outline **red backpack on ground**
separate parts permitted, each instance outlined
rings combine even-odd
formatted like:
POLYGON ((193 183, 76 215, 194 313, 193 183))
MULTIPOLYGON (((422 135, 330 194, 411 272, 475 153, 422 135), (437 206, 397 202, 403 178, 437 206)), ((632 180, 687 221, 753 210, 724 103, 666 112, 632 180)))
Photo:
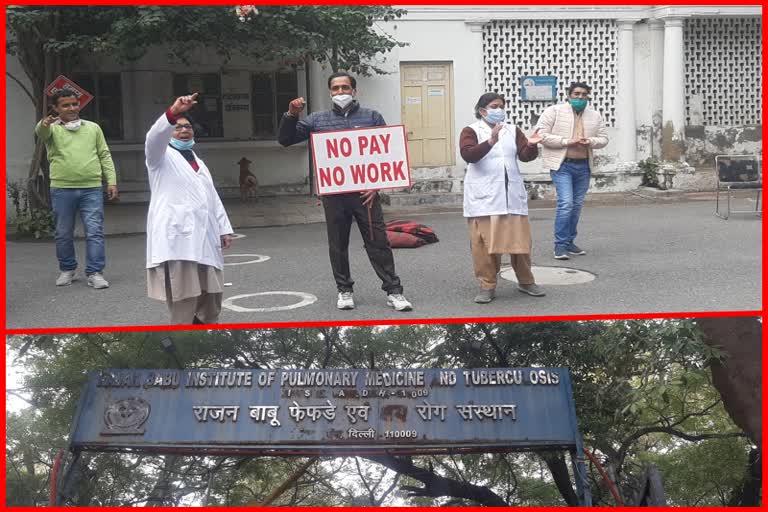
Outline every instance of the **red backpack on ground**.
POLYGON ((398 220, 393 220, 385 223, 388 238, 392 248, 415 248, 430 243, 435 243, 439 241, 434 231, 430 228, 424 225, 412 221, 398 220))

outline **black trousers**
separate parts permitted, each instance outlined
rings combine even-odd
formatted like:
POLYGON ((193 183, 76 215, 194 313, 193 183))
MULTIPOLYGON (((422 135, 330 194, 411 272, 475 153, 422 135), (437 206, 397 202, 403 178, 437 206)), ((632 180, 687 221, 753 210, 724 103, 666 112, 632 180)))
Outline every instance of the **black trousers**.
POLYGON ((362 204, 360 194, 356 193, 330 195, 322 197, 327 229, 330 259, 334 277, 339 292, 352 292, 354 283, 350 275, 349 258, 348 253, 351 225, 354 218, 360 231, 368 257, 375 272, 382 281, 382 289, 389 294, 400 294, 403 290, 395 270, 393 254, 386 233, 382 209, 379 197, 375 196, 371 209, 372 223, 369 227, 368 216, 368 208, 362 204), (371 225, 374 239, 371 239, 371 225))

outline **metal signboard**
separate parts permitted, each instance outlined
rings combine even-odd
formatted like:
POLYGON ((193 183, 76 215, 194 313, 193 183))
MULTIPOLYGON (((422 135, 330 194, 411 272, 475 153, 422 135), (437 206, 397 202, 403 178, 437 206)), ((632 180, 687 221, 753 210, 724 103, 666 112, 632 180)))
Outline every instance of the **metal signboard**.
POLYGON ((74 91, 80 103, 80 110, 84 109, 87 104, 93 100, 94 96, 80 87, 73 81, 63 75, 59 75, 45 90, 46 95, 50 97, 61 89, 74 91))
POLYGON ((386 370, 346 369, 285 370, 113 370, 91 373, 80 402, 71 437, 72 449, 161 451, 171 448, 175 453, 280 452, 308 453, 379 452, 431 453, 459 449, 479 451, 543 448, 581 450, 569 374, 566 368, 501 368, 497 369, 408 369, 386 370))
POLYGON ((521 93, 521 99, 524 101, 556 101, 557 77, 553 76, 523 76, 521 79, 522 86, 521 93))

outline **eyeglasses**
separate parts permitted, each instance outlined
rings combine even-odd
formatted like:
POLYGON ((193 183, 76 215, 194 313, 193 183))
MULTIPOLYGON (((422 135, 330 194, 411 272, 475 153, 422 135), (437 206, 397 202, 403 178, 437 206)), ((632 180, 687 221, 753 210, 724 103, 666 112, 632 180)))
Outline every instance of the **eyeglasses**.
POLYGON ((192 125, 188 124, 177 124, 173 127, 175 131, 181 131, 186 129, 190 131, 194 131, 194 129, 192 125))

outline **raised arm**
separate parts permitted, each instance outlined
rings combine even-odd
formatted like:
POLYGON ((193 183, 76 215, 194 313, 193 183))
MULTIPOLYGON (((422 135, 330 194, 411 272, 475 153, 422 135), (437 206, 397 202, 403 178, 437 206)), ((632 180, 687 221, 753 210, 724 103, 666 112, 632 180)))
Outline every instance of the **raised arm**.
POLYGON ((306 103, 303 97, 292 100, 289 104, 289 108, 288 112, 284 113, 280 121, 278 131, 278 141, 281 145, 286 147, 307 140, 313 130, 312 116, 309 116, 303 120, 299 120, 299 116, 304 108, 306 103))
POLYGON ((177 98, 173 104, 159 117, 147 133, 145 141, 145 147, 146 167, 151 171, 156 169, 162 161, 173 133, 175 125, 179 116, 191 109, 197 102, 196 100, 198 93, 177 98))
POLYGON ((36 125, 34 130, 36 135, 45 143, 51 136, 52 132, 51 125, 58 121, 58 117, 50 115, 48 115, 40 121, 36 125))

